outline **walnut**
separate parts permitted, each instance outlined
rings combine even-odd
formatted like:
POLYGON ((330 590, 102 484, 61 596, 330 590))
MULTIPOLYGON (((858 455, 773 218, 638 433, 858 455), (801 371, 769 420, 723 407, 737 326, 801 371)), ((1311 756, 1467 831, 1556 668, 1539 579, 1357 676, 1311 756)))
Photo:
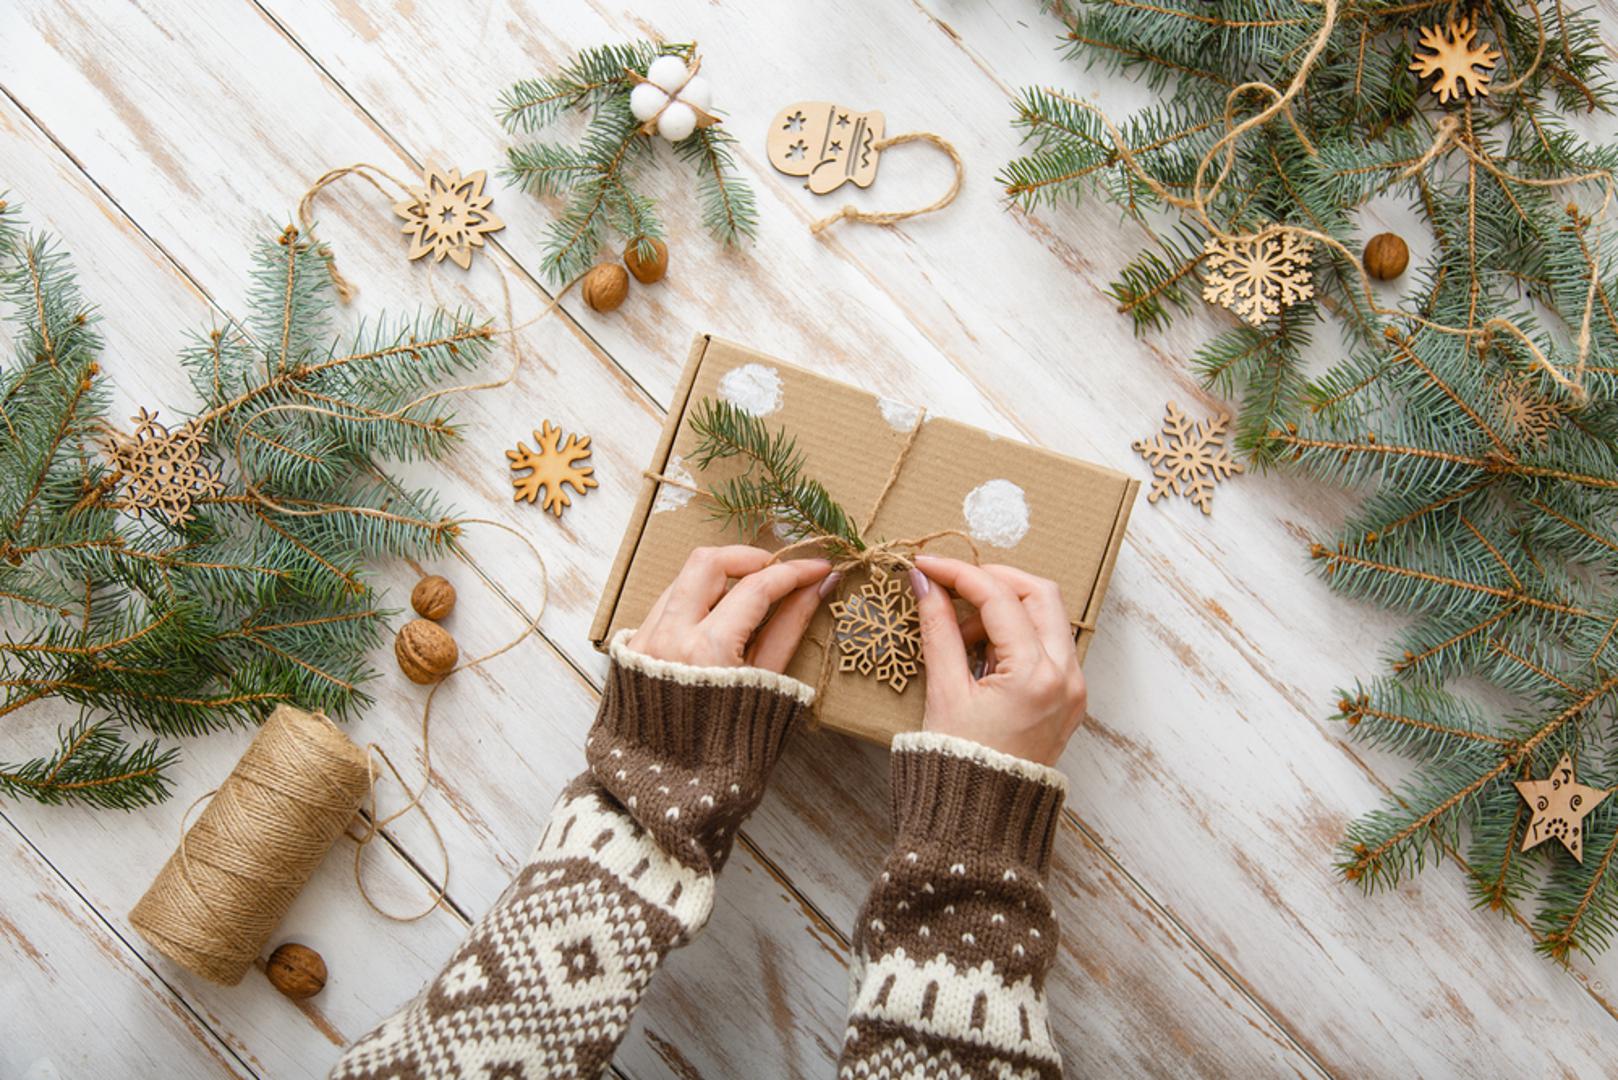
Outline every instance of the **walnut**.
POLYGON ((411 605, 415 612, 423 618, 438 621, 448 616, 454 607, 457 597, 455 589, 447 579, 438 575, 429 575, 421 579, 414 588, 411 594, 411 605))
POLYGON ((654 256, 648 260, 642 260, 638 255, 639 242, 631 241, 624 251, 624 261, 630 272, 640 283, 647 284, 658 282, 666 275, 669 259, 668 246, 661 240, 647 237, 646 241, 654 250, 654 256))
POLYGON ((321 991, 327 980, 327 968, 321 956, 314 950, 302 944, 288 942, 275 949, 268 960, 265 973, 273 986, 289 998, 298 999, 309 998, 321 991))
POLYGON ((1391 280, 1401 275, 1408 265, 1409 255, 1408 247, 1401 237, 1391 232, 1384 232, 1373 237, 1366 245, 1363 255, 1363 263, 1367 272, 1373 277, 1382 280, 1391 280))
POLYGON ((399 630, 395 640, 396 659, 404 673, 415 683, 432 684, 454 669, 458 659, 458 647, 449 633, 436 623, 423 619, 417 619, 408 623, 399 630))
POLYGON ((583 298, 588 306, 599 312, 609 312, 619 307, 627 297, 630 276, 624 267, 615 263, 603 263, 592 268, 584 277, 581 286, 583 298))

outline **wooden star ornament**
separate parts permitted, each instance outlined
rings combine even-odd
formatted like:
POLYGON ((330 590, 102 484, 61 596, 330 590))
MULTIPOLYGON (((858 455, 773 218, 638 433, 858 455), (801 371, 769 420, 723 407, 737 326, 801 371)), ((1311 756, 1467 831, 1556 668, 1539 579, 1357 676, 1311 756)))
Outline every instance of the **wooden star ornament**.
POLYGON ((504 229, 504 222, 491 212, 492 196, 483 193, 487 173, 481 170, 462 176, 456 168, 442 169, 430 162, 423 173, 421 186, 408 188, 409 197, 395 204, 394 213, 406 222, 401 231, 412 239, 408 257, 412 261, 431 255, 436 263, 447 257, 463 269, 469 269, 474 249, 484 245, 484 235, 504 229))
POLYGON ((1564 753, 1547 779, 1514 782, 1516 789, 1534 811, 1520 849, 1525 851, 1552 837, 1557 839, 1582 864, 1582 824, 1585 817, 1609 795, 1610 791, 1591 787, 1577 782, 1570 754, 1564 753))

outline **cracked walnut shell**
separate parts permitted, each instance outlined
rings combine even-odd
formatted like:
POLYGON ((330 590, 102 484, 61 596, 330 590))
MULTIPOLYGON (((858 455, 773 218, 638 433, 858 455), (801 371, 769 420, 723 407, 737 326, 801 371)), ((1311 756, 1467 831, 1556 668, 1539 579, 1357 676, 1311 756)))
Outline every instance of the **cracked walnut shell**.
POLYGON ((425 619, 440 621, 449 615, 455 605, 457 597, 454 587, 447 579, 438 575, 429 575, 421 579, 411 591, 411 605, 416 614, 425 619))

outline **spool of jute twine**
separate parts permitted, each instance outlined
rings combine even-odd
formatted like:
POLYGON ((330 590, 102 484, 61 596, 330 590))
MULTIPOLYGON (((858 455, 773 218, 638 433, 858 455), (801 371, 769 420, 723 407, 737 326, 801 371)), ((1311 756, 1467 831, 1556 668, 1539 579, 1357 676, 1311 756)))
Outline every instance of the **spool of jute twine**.
POLYGON ((131 923, 158 950, 188 971, 225 986, 239 983, 309 878, 357 813, 374 780, 368 755, 326 718, 282 704, 266 722, 130 914, 131 923))

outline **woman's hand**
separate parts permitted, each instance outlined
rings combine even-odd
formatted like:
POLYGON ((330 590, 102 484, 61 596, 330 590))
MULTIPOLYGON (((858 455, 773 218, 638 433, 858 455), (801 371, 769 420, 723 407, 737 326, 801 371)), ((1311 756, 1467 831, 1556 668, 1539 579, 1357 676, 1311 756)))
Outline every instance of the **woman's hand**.
POLYGON ((771 553, 751 546, 697 547, 627 644, 630 649, 650 657, 695 666, 755 666, 782 673, 793 656, 828 586, 830 565, 824 558, 771 562, 771 553))
POLYGON ((958 736, 1039 764, 1054 765, 1085 714, 1086 689, 1064 605, 1057 584, 1005 565, 977 566, 953 559, 917 555, 911 577, 918 604, 926 678, 925 730, 958 736), (986 638, 989 644, 983 676, 975 679, 968 662, 967 645, 986 638), (947 590, 952 590, 977 608, 977 614, 960 624, 947 590))

